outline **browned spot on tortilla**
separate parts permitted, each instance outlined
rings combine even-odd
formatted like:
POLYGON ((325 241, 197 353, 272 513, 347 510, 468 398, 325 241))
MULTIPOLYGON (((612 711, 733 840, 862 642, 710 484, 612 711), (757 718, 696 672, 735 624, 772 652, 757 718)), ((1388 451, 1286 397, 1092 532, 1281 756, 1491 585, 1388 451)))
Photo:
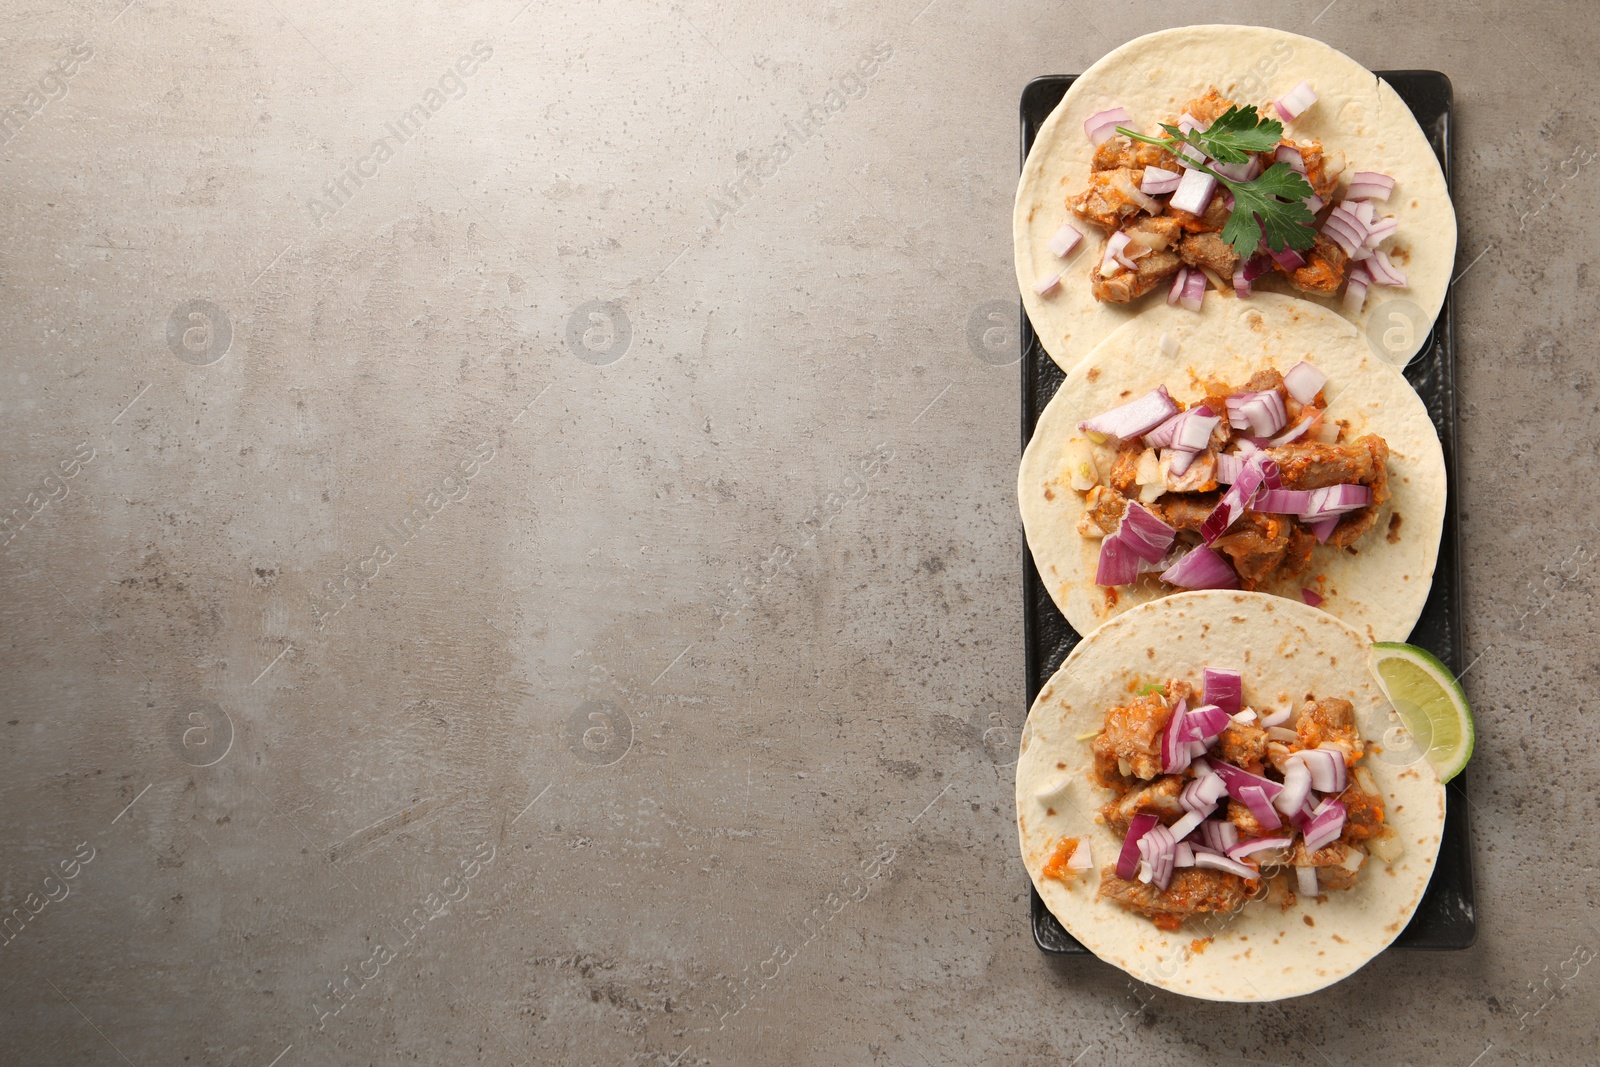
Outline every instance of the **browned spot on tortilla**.
POLYGON ((1092 367, 1087 371, 1086 376, 1087 381, 1092 382, 1096 381, 1099 377, 1101 372, 1099 367, 1092 367))
POLYGON ((1313 917, 1308 914, 1304 914, 1302 917, 1304 923, 1309 927, 1314 927, 1315 923, 1313 917))
POLYGON ((1355 555, 1359 554, 1357 547, 1353 546, 1346 546, 1345 550, 1348 554, 1355 555))
POLYGON ((1387 932, 1394 933, 1398 931, 1400 925, 1398 921, 1386 925, 1385 930, 1387 932))
POLYGON ((1107 609, 1114 607, 1118 603, 1119 595, 1115 587, 1107 587, 1105 591, 1105 598, 1107 609))
POLYGON ((1337 666, 1337 661, 1336 657, 1329 656, 1329 662, 1330 666, 1337 666))
POLYGON ((1147 658, 1153 660, 1155 657, 1155 649, 1152 647, 1147 647, 1147 658))
POLYGON ((1392 261, 1402 264, 1408 263, 1410 254, 1408 247, 1396 246, 1390 251, 1389 256, 1392 261))
POLYGON ((1399 533, 1402 522, 1402 516, 1397 512, 1393 512, 1390 517, 1387 529, 1386 538, 1387 542, 1391 544, 1397 543, 1399 539, 1399 533))
POLYGON ((1058 761, 1056 766, 1058 770, 1065 770, 1068 765, 1064 762, 1058 761))
POLYGON ((1210 625, 1208 622, 1202 624, 1202 636, 1204 636, 1208 633, 1210 625))
POLYGON ((1197 939, 1191 942, 1189 948, 1190 952, 1197 955, 1203 953, 1208 946, 1213 942, 1213 937, 1208 937, 1197 939))
POLYGON ((1333 940, 1341 944, 1349 944, 1344 938, 1337 934, 1332 934, 1331 936, 1333 940))
POLYGON ((1124 390, 1119 394, 1119 398, 1125 398, 1131 395, 1132 390, 1124 390))
POLYGON ((1056 811, 1052 808, 1046 808, 1047 816, 1056 816, 1056 811))
POLYGON ((1053 501, 1055 498, 1055 493, 1051 486, 1047 484, 1043 489, 1043 495, 1047 501, 1053 501))

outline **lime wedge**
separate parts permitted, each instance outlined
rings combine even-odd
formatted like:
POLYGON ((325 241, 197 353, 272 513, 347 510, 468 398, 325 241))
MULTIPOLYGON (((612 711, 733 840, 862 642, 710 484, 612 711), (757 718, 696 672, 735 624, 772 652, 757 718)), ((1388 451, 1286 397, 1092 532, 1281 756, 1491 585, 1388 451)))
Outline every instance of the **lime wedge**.
POLYGON ((1462 688, 1449 669, 1427 650, 1404 643, 1375 643, 1369 665, 1404 726, 1404 731, 1391 731, 1399 737, 1384 736, 1385 758, 1398 760, 1406 750, 1425 757, 1445 783, 1461 772, 1471 756, 1475 735, 1473 716, 1462 688))

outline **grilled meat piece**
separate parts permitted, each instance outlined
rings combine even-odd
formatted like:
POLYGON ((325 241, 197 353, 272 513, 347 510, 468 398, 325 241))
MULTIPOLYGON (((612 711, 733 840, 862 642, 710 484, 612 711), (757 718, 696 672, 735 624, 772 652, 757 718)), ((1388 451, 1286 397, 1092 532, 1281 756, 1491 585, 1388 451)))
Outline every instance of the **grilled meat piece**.
POLYGON ((1349 258, 1340 246, 1319 232, 1315 237, 1313 246, 1302 253, 1305 259, 1305 265, 1289 273, 1289 282, 1295 289, 1312 294, 1330 294, 1336 291, 1344 281, 1349 258))
POLYGON ((1228 799, 1226 819, 1238 828, 1241 840, 1269 836, 1280 831, 1281 827, 1268 829, 1259 822, 1248 806, 1239 801, 1228 799))
POLYGON ((1206 232, 1219 232, 1224 228, 1231 212, 1224 199, 1223 190, 1214 193, 1203 214, 1199 216, 1168 206, 1167 211, 1168 215, 1179 220, 1184 230, 1191 233, 1206 232))
POLYGON ((1139 216, 1122 228, 1130 235, 1130 247, 1134 244, 1140 244, 1157 251, 1166 250, 1182 237, 1182 230, 1178 219, 1170 216, 1139 216))
POLYGON ((1244 590, 1253 590, 1266 579, 1283 560, 1288 548, 1293 520, 1288 516, 1247 510, 1226 532, 1212 543, 1212 548, 1225 554, 1231 561, 1244 590))
POLYGON ((1122 442, 1118 449, 1112 468, 1110 478, 1110 485, 1124 496, 1137 497, 1139 493, 1139 486, 1137 480, 1137 466, 1140 457, 1146 449, 1141 438, 1122 442))
POLYGON ((1120 836, 1124 836, 1133 817, 1140 814, 1154 814, 1166 825, 1182 817, 1184 811, 1178 799, 1185 783, 1179 775, 1163 775, 1146 787, 1132 791, 1102 807, 1101 812, 1107 823, 1120 836))
POLYGON ((1183 239, 1179 248, 1179 255, 1183 262, 1189 266, 1209 269, 1225 278, 1231 278, 1236 268, 1240 258, 1229 243, 1223 240, 1219 233, 1207 231, 1191 234, 1183 239))
POLYGON ((1209 448, 1196 454, 1182 474, 1173 474, 1170 466, 1166 474, 1165 483, 1167 491, 1181 493, 1209 491, 1218 488, 1215 477, 1216 467, 1216 453, 1209 448))
POLYGON ((1136 197, 1130 195, 1129 189, 1136 190, 1142 178, 1142 168, 1120 167, 1116 169, 1091 172, 1088 184, 1084 191, 1068 201, 1069 208, 1083 218, 1109 229, 1116 229, 1124 219, 1140 211, 1141 206, 1136 197))
POLYGON ((1096 172, 1121 168, 1142 168, 1149 165, 1162 166, 1169 170, 1174 168, 1168 163, 1174 158, 1168 151, 1158 146, 1132 140, 1124 136, 1115 135, 1096 148, 1091 169, 1096 172))
POLYGON ((1115 531, 1121 523, 1127 505, 1128 499, 1111 487, 1097 484, 1088 491, 1086 498, 1087 511, 1079 523, 1078 532, 1084 536, 1102 537, 1115 531))
POLYGON ((1313 442, 1296 442, 1267 452, 1278 465, 1286 489, 1312 489, 1347 483, 1363 484, 1372 492, 1368 506, 1343 515, 1327 541, 1338 548, 1353 544, 1376 524, 1380 510, 1390 497, 1387 480, 1388 446, 1382 438, 1368 433, 1348 444, 1324 444, 1313 442))
POLYGON ((1219 754, 1224 761, 1255 774, 1263 773, 1266 751, 1266 730, 1256 723, 1242 723, 1232 722, 1223 731, 1219 740, 1219 754))
POLYGON ((1348 843, 1365 841, 1382 833, 1384 829, 1385 805, 1382 795, 1365 792, 1358 784, 1353 783, 1338 797, 1347 809, 1346 821, 1339 840, 1348 843))
POLYGON ((1295 728, 1301 749, 1314 749, 1326 744, 1336 747, 1345 753, 1347 764, 1353 765, 1363 754, 1363 743, 1357 731, 1351 702, 1340 698, 1325 698, 1305 702, 1297 716, 1295 728))
POLYGON ((1145 295, 1176 273, 1180 265, 1179 255, 1171 251, 1153 251, 1135 260, 1137 271, 1122 270, 1110 278, 1103 277, 1097 264, 1090 272, 1091 289, 1096 299, 1106 303, 1126 303, 1145 295))
POLYGON ((1179 495, 1169 494, 1163 496, 1150 506, 1152 513, 1176 530, 1198 532, 1204 521, 1215 508, 1222 494, 1216 490, 1208 493, 1183 494, 1179 495))
POLYGON ((1331 200, 1342 167, 1334 168, 1330 176, 1329 161, 1319 140, 1311 139, 1306 142, 1297 142, 1288 138, 1280 140, 1280 145, 1297 149, 1301 154, 1305 167, 1307 180, 1316 195, 1326 202, 1331 200))
POLYGON ((1307 853, 1303 839, 1297 839, 1289 863, 1296 867, 1314 867, 1318 878, 1319 892, 1345 890, 1354 885, 1360 868, 1367 856, 1363 851, 1341 841, 1336 841, 1313 853, 1307 853))
POLYGON ((1127 774, 1147 781, 1161 774, 1160 736, 1170 721, 1173 712, 1166 698, 1158 693, 1135 698, 1129 705, 1113 708, 1107 712, 1102 730, 1092 742, 1097 774, 1102 785, 1117 788, 1128 785, 1127 774))
POLYGON ((1208 126, 1235 104, 1220 94, 1214 86, 1208 86, 1206 93, 1202 96, 1191 100, 1185 104, 1183 111, 1208 126))
POLYGON ((1171 931, 1178 929, 1189 917, 1204 913, 1230 913, 1242 907, 1248 898, 1245 881, 1235 874, 1206 868, 1186 868, 1175 870, 1167 890, 1158 890, 1151 884, 1121 879, 1115 875, 1114 867, 1103 868, 1097 899, 1109 899, 1132 911, 1147 916, 1161 929, 1171 931))

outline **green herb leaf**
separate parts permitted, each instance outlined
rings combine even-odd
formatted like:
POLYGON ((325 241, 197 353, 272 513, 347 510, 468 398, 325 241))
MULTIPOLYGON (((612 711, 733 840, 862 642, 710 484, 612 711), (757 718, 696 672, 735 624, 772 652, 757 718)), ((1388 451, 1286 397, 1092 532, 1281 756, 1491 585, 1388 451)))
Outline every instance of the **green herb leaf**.
POLYGON ((1255 107, 1251 105, 1243 108, 1234 106, 1220 116, 1204 131, 1191 131, 1191 135, 1200 137, 1199 146, 1217 161, 1228 163, 1242 163, 1247 161, 1249 154, 1273 150, 1281 139, 1283 129, 1281 121, 1260 118, 1255 107))
POLYGON ((1138 691, 1139 696, 1155 694, 1166 695, 1166 687, 1164 683, 1152 682, 1144 685, 1138 691))
POLYGON ((1264 235, 1270 249, 1281 253, 1286 248, 1303 249, 1311 247, 1317 235, 1310 225, 1315 217, 1303 201, 1314 192, 1306 179, 1284 163, 1275 163, 1256 179, 1243 183, 1220 178, 1234 196, 1234 207, 1221 235, 1242 257, 1252 255, 1264 235))

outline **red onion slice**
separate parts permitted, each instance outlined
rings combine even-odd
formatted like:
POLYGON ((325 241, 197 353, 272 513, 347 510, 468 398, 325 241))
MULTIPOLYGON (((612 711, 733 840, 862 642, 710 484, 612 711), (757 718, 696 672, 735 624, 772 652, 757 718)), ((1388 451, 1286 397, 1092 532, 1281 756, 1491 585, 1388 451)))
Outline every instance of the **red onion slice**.
POLYGON ((1123 254, 1131 239, 1125 231, 1117 231, 1108 240, 1098 269, 1102 277, 1111 277, 1122 267, 1137 270, 1137 265, 1128 260, 1123 254))
POLYGON ((1167 827, 1158 825, 1151 828, 1138 843, 1139 854, 1149 865, 1149 882, 1164 891, 1170 884, 1175 859, 1176 839, 1167 827))
POLYGON ((1080 430, 1126 440, 1143 435, 1177 412, 1177 407, 1163 384, 1151 392, 1133 401, 1102 413, 1080 424, 1080 430))
POLYGON ((1308 521, 1307 525, 1314 535, 1319 543, 1325 543, 1342 517, 1337 514, 1320 519, 1308 521))
POLYGON ((1314 193, 1302 199, 1309 211, 1314 215, 1321 211, 1325 204, 1321 197, 1314 193))
POLYGON ((1098 557, 1095 581, 1097 585, 1111 587, 1131 584, 1138 579, 1140 557, 1131 545, 1119 536, 1107 535, 1102 541, 1098 557))
POLYGON ((1170 208, 1184 211, 1197 216, 1203 215, 1214 192, 1217 182, 1216 178, 1199 170, 1190 169, 1185 172, 1169 203, 1170 208))
POLYGON ((1371 492, 1367 486, 1350 483, 1342 483, 1337 485, 1310 490, 1307 506, 1299 513, 1302 518, 1313 521, 1332 515, 1339 515, 1365 507, 1370 504, 1371 492))
POLYGON ((1174 868, 1192 867, 1194 863, 1194 855, 1190 843, 1180 840, 1175 847, 1174 856, 1174 868))
POLYGON ((1251 153, 1249 160, 1243 163, 1232 163, 1212 162, 1209 167, 1218 174, 1233 181, 1240 182, 1249 182, 1260 174, 1261 168, 1258 157, 1251 153))
POLYGON ((1150 196, 1170 194, 1178 190, 1184 174, 1153 165, 1147 165, 1144 170, 1140 186, 1142 192, 1150 196))
POLYGON ((1292 847, 1294 840, 1292 836, 1258 838, 1241 842, 1228 849, 1225 854, 1230 858, 1236 860, 1241 860, 1245 857, 1256 852, 1270 849, 1287 848, 1292 847))
POLYGON ((1263 453, 1253 452, 1243 462, 1237 477, 1211 513, 1204 521, 1200 532, 1204 543, 1208 545, 1222 535, 1244 512, 1266 478, 1266 464, 1271 462, 1263 453))
POLYGON ((1319 895, 1319 889, 1315 867, 1296 867, 1298 893, 1303 896, 1312 897, 1319 895))
POLYGON ((1364 267, 1357 267, 1351 271, 1345 293, 1342 299, 1342 305, 1348 312, 1359 313, 1363 308, 1366 295, 1370 282, 1370 278, 1364 267))
POLYGON ((1206 704, 1188 712, 1185 724, 1185 737, 1191 741, 1202 741, 1213 740, 1221 734, 1230 720, 1229 714, 1216 705, 1206 704))
POLYGON ((1286 246, 1282 251, 1274 251, 1268 248, 1268 254, 1272 259, 1283 271, 1292 273, 1305 265, 1305 257, 1299 252, 1286 246))
POLYGON ((1274 807, 1285 815, 1292 815, 1304 805, 1310 794, 1312 786, 1312 777, 1310 771, 1304 762, 1296 758, 1298 754, 1290 756, 1285 766, 1283 789, 1273 800, 1274 807))
POLYGON ((1301 175, 1306 176, 1307 172, 1302 153, 1295 147, 1285 144, 1280 144, 1276 149, 1274 155, 1275 161, 1285 163, 1293 170, 1301 175))
POLYGON ((1229 715, 1238 714, 1242 705, 1242 674, 1239 670, 1208 667, 1203 668, 1203 698, 1207 704, 1214 705, 1229 715))
POLYGON ((1244 461, 1240 456, 1228 453, 1219 453, 1216 458, 1216 466, 1215 479, 1219 484, 1230 485, 1237 480, 1244 461))
POLYGON ((1266 790, 1259 786, 1247 785, 1238 788, 1239 798, 1248 807, 1252 814, 1264 829, 1270 830, 1282 826, 1282 821, 1267 795, 1266 790))
POLYGON ((1140 856, 1138 846, 1140 840, 1160 821, 1154 814, 1140 814, 1134 816, 1130 823, 1129 829, 1123 843, 1115 869, 1117 876, 1124 879, 1131 879, 1137 871, 1140 856))
POLYGON ((1181 842, 1199 826, 1215 808, 1215 804, 1209 810, 1188 812, 1172 825, 1169 830, 1176 841, 1181 842))
POLYGON ((1188 268, 1180 268, 1175 275, 1166 299, 1167 305, 1176 306, 1182 296, 1189 272, 1188 268))
POLYGON ((1184 720, 1186 716, 1186 700, 1180 699, 1174 709, 1170 720, 1162 735, 1161 752, 1164 773, 1171 774, 1181 772, 1189 763, 1191 758, 1184 734, 1184 720))
POLYGON ((1298 515, 1310 506, 1312 490, 1280 490, 1264 490, 1258 493, 1249 506, 1251 510, 1264 513, 1298 515))
POLYGON ((1347 812, 1344 804, 1336 800, 1325 800, 1306 825, 1303 832, 1305 848, 1309 852, 1315 852, 1327 846, 1339 837, 1343 829, 1347 812))
POLYGON ((1164 558, 1176 535, 1176 530, 1152 514, 1139 503, 1130 501, 1117 531, 1112 535, 1125 542, 1135 555, 1149 563, 1155 563, 1164 558))
POLYGON ((1273 260, 1268 254, 1257 252, 1244 261, 1244 277, 1247 282, 1253 282, 1262 275, 1269 273, 1272 269, 1273 260))
POLYGON ((1063 258, 1067 257, 1081 241, 1083 236, 1071 223, 1064 223, 1046 244, 1049 250, 1058 257, 1063 258))
POLYGON ((1203 132, 1209 129, 1209 123, 1203 122, 1188 112, 1183 112, 1177 124, 1180 131, 1186 134, 1191 131, 1196 130, 1203 132))
POLYGON ((1238 589, 1238 577, 1229 564, 1206 546, 1200 545, 1190 550, 1173 565, 1160 575, 1161 580, 1171 585, 1191 589, 1238 589))
POLYGON ((1283 790, 1283 786, 1264 777, 1250 773, 1220 760, 1214 760, 1211 765, 1214 772, 1221 776, 1227 785, 1229 796, 1236 800, 1248 803, 1240 791, 1246 788, 1258 789, 1262 791, 1266 799, 1270 800, 1283 790))
POLYGON ((1395 178, 1378 172, 1358 171, 1351 176, 1347 197, 1351 199, 1370 199, 1387 201, 1395 185, 1395 178))
POLYGON ((1262 715, 1260 719, 1260 725, 1267 728, 1278 726, 1287 721, 1292 716, 1292 708, 1285 708, 1285 709, 1267 714, 1262 715))
POLYGON ((1032 287, 1035 292, 1040 295, 1044 295, 1056 287, 1062 277, 1062 273, 1058 273, 1044 277, 1034 283, 1032 287))
POLYGON ((1253 436, 1270 437, 1282 430, 1287 422, 1287 414, 1283 399, 1276 389, 1255 392, 1241 393, 1227 397, 1226 404, 1230 424, 1234 429, 1249 430, 1253 436))
POLYGON ((1289 395, 1304 405, 1310 405, 1327 382, 1327 376, 1310 362, 1302 360, 1289 370, 1283 377, 1283 384, 1289 395))
POLYGON ((1075 870, 1086 870, 1093 868, 1093 863, 1090 843, 1086 840, 1082 840, 1078 845, 1067 863, 1067 868, 1075 870))
POLYGON ((1320 607, 1325 598, 1309 588, 1302 587, 1300 591, 1303 601, 1308 605, 1314 607, 1320 607))
POLYGON ((1393 265, 1385 251, 1373 251, 1367 264, 1373 283, 1396 287, 1405 287, 1407 283, 1407 276, 1393 265))
POLYGON ((1194 863, 1195 867, 1211 868, 1228 872, 1250 880, 1259 880, 1260 876, 1259 870, 1221 855, 1196 852, 1194 856, 1194 863))
POLYGON ((1085 132, 1093 144, 1097 147, 1114 135, 1116 126, 1121 125, 1127 126, 1132 122, 1131 115, 1121 106, 1099 112, 1089 117, 1084 124, 1085 132))
POLYGON ((1200 312, 1206 290, 1206 277, 1203 271, 1197 270, 1191 270, 1186 278, 1183 292, 1179 300, 1179 304, 1186 309, 1196 312, 1200 312))
POLYGON ((1398 220, 1391 216, 1377 221, 1369 227, 1364 242, 1364 246, 1369 249, 1376 249, 1385 240, 1398 231, 1398 220))
POLYGON ((1303 113, 1318 99, 1308 82, 1303 81, 1272 103, 1285 121, 1293 120, 1303 113))
POLYGON ((1271 447, 1277 447, 1295 441, 1307 432, 1320 416, 1320 412, 1313 410, 1301 416, 1293 427, 1281 434, 1271 439, 1268 443, 1271 447))

